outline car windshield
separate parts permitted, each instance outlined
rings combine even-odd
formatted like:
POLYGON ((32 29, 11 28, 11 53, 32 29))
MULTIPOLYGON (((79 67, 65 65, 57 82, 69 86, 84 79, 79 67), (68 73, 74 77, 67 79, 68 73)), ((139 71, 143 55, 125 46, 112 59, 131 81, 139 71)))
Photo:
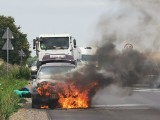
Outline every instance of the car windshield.
POLYGON ((55 49, 68 49, 69 47, 69 37, 42 37, 40 41, 40 46, 42 50, 47 50, 50 49, 48 50, 55 49))
POLYGON ((72 66, 44 66, 46 67, 42 67, 39 72, 38 77, 40 79, 49 79, 54 75, 58 74, 62 74, 63 72, 63 74, 68 72, 72 70, 73 69, 75 68, 72 66))

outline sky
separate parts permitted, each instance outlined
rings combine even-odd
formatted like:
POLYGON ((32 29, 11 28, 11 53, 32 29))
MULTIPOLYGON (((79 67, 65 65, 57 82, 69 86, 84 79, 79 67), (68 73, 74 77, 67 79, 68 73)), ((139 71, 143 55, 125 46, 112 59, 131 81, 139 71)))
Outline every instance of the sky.
POLYGON ((160 8, 160 0, 0 0, 0 15, 11 16, 15 19, 16 25, 21 27, 21 32, 27 35, 28 40, 30 44, 30 49, 32 52, 32 56, 36 55, 32 48, 32 41, 41 34, 60 34, 67 33, 73 36, 77 41, 77 46, 83 47, 96 45, 101 44, 104 42, 112 41, 119 50, 123 49, 126 43, 130 43, 137 49, 141 49, 153 51, 160 51, 160 18, 159 14, 160 8))
POLYGON ((32 45, 32 40, 37 37, 41 34, 60 34, 67 33, 73 36, 77 41, 78 46, 89 46, 92 42, 95 32, 97 22, 98 23, 100 16, 104 14, 106 10, 106 4, 104 0, 0 0, 0 15, 8 16, 12 16, 15 20, 16 25, 21 27, 21 32, 28 35, 27 36, 28 40, 30 44, 30 49, 32 52, 33 57, 35 54, 35 52, 33 52, 32 45))

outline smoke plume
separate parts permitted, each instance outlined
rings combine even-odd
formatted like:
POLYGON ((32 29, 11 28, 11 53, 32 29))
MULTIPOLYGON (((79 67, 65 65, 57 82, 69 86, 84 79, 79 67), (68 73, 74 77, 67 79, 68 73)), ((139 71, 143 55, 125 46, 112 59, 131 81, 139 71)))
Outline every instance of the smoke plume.
POLYGON ((98 90, 101 90, 111 85, 116 85, 121 88, 132 87, 137 84, 152 82, 148 78, 149 75, 155 75, 155 79, 159 76, 159 71, 157 67, 157 63, 147 56, 146 51, 154 52, 159 50, 160 43, 159 38, 160 40, 160 19, 159 15, 160 7, 159 9, 160 4, 160 0, 106 0, 106 4, 107 10, 106 14, 101 17, 97 27, 98 32, 98 36, 97 40, 99 44, 95 57, 97 60, 98 68, 93 62, 89 64, 79 68, 67 77, 70 81, 74 81, 74 84, 83 91, 85 89, 90 85, 88 84, 95 82, 99 84, 90 91, 90 99, 94 96, 98 90), (133 45, 133 49, 124 49, 124 44, 129 43, 133 45))
MULTIPOLYGON (((159 12, 160 0, 133 0, 135 1, 127 0, 105 0, 108 8, 106 14, 101 17, 97 27, 98 28, 99 36, 100 40, 97 40, 99 44, 99 48, 97 52, 98 60, 101 70, 103 70, 103 76, 108 74, 112 75, 112 83, 116 84, 122 87, 131 87, 139 83, 150 83, 157 79, 158 79, 159 72, 157 64, 150 56, 148 56, 147 52, 154 54, 154 53, 159 52, 160 47, 160 41, 159 43, 160 35, 160 22, 159 12), (125 44, 129 43, 133 45, 133 49, 124 49, 125 44), (155 78, 149 79, 148 75, 154 75, 155 78)), ((94 102, 98 102, 105 100, 104 97, 109 90, 104 89, 99 91, 94 98, 94 102), (98 100, 96 101, 96 97, 98 100)), ((117 91, 121 91, 123 90, 117 87, 117 91)))
MULTIPOLYGON (((148 80, 148 75, 153 75, 157 76, 154 79, 158 78, 159 71, 157 65, 157 63, 147 56, 146 51, 155 52, 159 50, 160 42, 159 43, 160 35, 160 19, 159 15, 160 7, 159 9, 160 0, 133 0, 135 1, 127 0, 105 0, 108 7, 106 14, 101 17, 97 27, 99 32, 98 41, 99 44, 97 52, 95 56, 98 62, 98 68, 92 65, 87 65, 77 71, 73 74, 72 79, 76 79, 77 86, 85 87, 88 84, 94 81, 98 81, 99 86, 96 90, 102 89, 112 84, 115 84, 121 87, 133 87, 135 84, 152 82, 148 80), (124 44, 129 43, 133 45, 133 49, 124 49, 124 44)), ((91 98, 96 93, 95 89, 94 92, 91 92, 91 98)))
POLYGON ((101 17, 99 23, 97 27, 98 28, 97 32, 103 41, 104 42, 100 41, 100 43, 106 42, 107 40, 111 42, 116 44, 117 49, 122 49, 125 44, 129 42, 129 43, 133 44, 134 48, 138 49, 139 50, 145 51, 149 49, 151 51, 155 51, 159 50, 160 42, 159 43, 160 36, 159 31, 160 33, 160 18, 159 14, 160 8, 159 9, 160 4, 160 0, 106 0, 106 14, 102 16, 101 17))

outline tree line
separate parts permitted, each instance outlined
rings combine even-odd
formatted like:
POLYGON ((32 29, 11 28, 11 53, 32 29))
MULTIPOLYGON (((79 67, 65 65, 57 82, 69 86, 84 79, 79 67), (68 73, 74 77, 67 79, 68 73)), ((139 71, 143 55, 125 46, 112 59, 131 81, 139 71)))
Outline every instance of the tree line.
POLYGON ((15 21, 13 17, 9 16, 7 16, 1 15, 0 18, 0 58, 4 60, 5 61, 7 61, 7 50, 2 50, 4 43, 5 45, 6 40, 4 39, 2 39, 2 37, 5 32, 8 26, 12 32, 12 33, 14 37, 15 38, 11 40, 12 45, 14 46, 14 50, 9 50, 9 63, 11 64, 15 64, 20 65, 21 63, 21 55, 20 57, 19 52, 22 49, 24 51, 24 55, 26 55, 22 57, 22 64, 26 64, 28 58, 30 57, 31 51, 29 51, 29 47, 30 47, 29 43, 27 39, 27 34, 26 34, 22 32, 20 27, 15 25, 15 21))

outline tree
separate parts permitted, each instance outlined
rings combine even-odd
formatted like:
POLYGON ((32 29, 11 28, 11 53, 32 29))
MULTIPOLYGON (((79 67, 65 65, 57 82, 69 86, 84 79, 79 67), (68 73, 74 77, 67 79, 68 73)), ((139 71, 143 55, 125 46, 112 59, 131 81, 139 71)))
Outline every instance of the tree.
POLYGON ((14 37, 14 38, 15 39, 11 40, 13 47, 14 45, 14 50, 9 50, 9 63, 14 64, 20 64, 21 62, 21 56, 19 56, 19 51, 22 49, 24 51, 25 55, 22 60, 23 64, 25 64, 27 60, 30 55, 31 51, 29 51, 29 43, 27 39, 27 34, 25 34, 20 31, 20 27, 18 27, 15 25, 15 21, 13 17, 9 16, 8 17, 4 16, 0 16, 0 58, 1 58, 6 61, 7 57, 7 53, 6 53, 7 51, 6 50, 2 50, 3 45, 5 44, 6 40, 2 39, 2 37, 8 26, 12 32, 12 33, 14 37))
POLYGON ((37 56, 32 57, 31 55, 27 60, 27 63, 30 67, 32 65, 34 61, 37 61, 37 56))

